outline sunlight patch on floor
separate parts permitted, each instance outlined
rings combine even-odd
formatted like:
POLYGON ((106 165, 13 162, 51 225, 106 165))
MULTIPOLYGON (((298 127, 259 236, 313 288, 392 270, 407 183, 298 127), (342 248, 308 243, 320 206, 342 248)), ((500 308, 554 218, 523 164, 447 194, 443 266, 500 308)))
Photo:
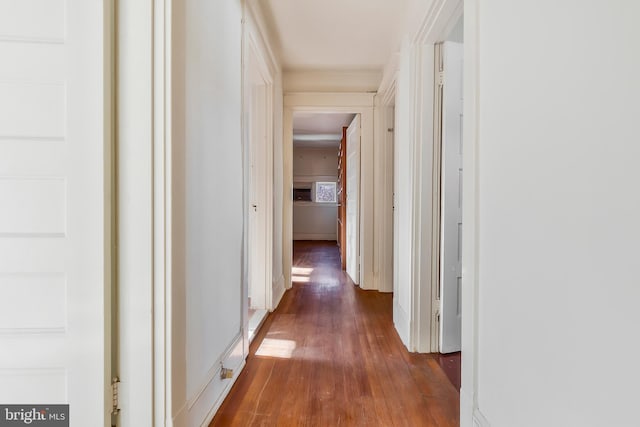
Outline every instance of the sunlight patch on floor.
POLYGON ((292 267, 292 274, 295 275, 304 276, 308 276, 312 273, 314 269, 313 268, 297 267, 292 267))
POLYGON ((296 342, 291 340, 279 339, 275 339, 265 338, 256 352, 256 356, 270 357, 290 359, 296 347, 296 342))
POLYGON ((293 282, 302 283, 308 283, 310 280, 311 279, 307 276, 302 276, 294 275, 292 276, 292 280, 293 282))

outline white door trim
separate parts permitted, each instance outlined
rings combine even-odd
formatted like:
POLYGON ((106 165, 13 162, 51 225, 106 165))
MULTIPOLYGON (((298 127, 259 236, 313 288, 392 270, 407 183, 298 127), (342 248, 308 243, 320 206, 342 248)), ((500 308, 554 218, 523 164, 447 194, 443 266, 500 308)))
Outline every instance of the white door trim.
MULTIPOLYGON (((433 117, 434 95, 434 44, 446 37, 463 12, 463 0, 439 0, 432 3, 424 16, 414 38, 409 41, 411 86, 412 99, 409 108, 411 114, 409 134, 411 139, 414 162, 411 166, 412 176, 412 202, 411 283, 411 306, 409 340, 407 346, 410 350, 420 352, 436 352, 438 347, 437 324, 434 320, 437 315, 437 307, 433 304, 436 299, 438 282, 433 266, 436 261, 432 259, 434 241, 438 234, 438 226, 434 221, 434 214, 437 215, 434 199, 438 192, 439 181, 434 176, 434 134, 435 130, 433 117)), ((387 87, 391 85, 388 73, 396 71, 387 69, 383 81, 387 87)))
POLYGON ((462 273, 463 277, 462 306, 462 385, 460 393, 461 427, 472 427, 475 419, 482 420, 480 425, 488 427, 488 422, 481 416, 478 401, 478 362, 477 357, 478 351, 479 293, 478 268, 479 252, 478 245, 479 201, 478 184, 479 180, 478 147, 479 98, 478 85, 478 28, 479 24, 478 5, 479 0, 464 0, 464 39, 463 93, 464 101, 463 112, 464 116, 463 131, 463 167, 464 171, 463 180, 463 250, 462 273))
POLYGON ((279 281, 273 277, 274 271, 274 240, 281 236, 274 236, 275 226, 274 228, 275 209, 282 209, 274 204, 274 185, 275 181, 274 158, 274 151, 276 142, 275 127, 276 114, 274 108, 277 96, 277 85, 280 72, 278 60, 268 40, 265 20, 260 6, 256 0, 245 1, 245 18, 244 31, 246 39, 245 49, 253 56, 256 63, 258 73, 262 79, 265 98, 263 119, 265 124, 266 146, 266 157, 265 161, 266 171, 265 208, 266 220, 266 255, 265 282, 267 287, 266 291, 266 308, 270 311, 274 311, 280 299, 280 291, 274 289, 279 281))
MULTIPOLYGON (((460 408, 461 427, 472 427, 475 420, 479 419, 477 366, 478 330, 478 218, 479 214, 478 201, 478 164, 477 160, 478 124, 478 94, 477 90, 478 68, 478 57, 477 38, 479 21, 478 10, 478 0, 439 0, 434 2, 424 20, 415 42, 430 46, 444 39, 459 18, 464 12, 464 114, 463 167, 465 171, 463 178, 463 240, 462 343, 462 380, 460 408)), ((424 306, 420 309, 433 314, 433 306, 424 306)), ((430 282, 428 287, 434 292, 435 283, 430 282)), ((433 101, 432 97, 426 101, 433 101)))
POLYGON ((394 174, 393 167, 395 112, 396 83, 398 66, 398 58, 396 55, 389 66, 389 81, 381 84, 382 90, 377 93, 375 99, 375 151, 374 155, 376 172, 375 177, 376 181, 375 186, 378 197, 374 199, 376 231, 374 238, 374 248, 375 266, 374 275, 376 282, 375 288, 382 292, 393 292, 393 178, 394 174))
POLYGON ((117 9, 118 45, 117 55, 118 143, 118 211, 119 267, 118 271, 120 330, 121 426, 164 425, 169 416, 171 389, 170 319, 171 273, 169 259, 171 251, 171 196, 170 191, 171 115, 171 25, 170 0, 157 0, 150 2, 121 4, 117 9))
POLYGON ((301 112, 330 113, 335 112, 353 113, 360 114, 361 120, 361 154, 360 233, 360 288, 365 289, 375 289, 373 240, 374 232, 374 129, 374 93, 287 93, 284 98, 283 154, 284 170, 283 190, 284 194, 283 233, 283 263, 286 289, 291 288, 292 241, 293 237, 292 221, 293 155, 293 112, 301 112))

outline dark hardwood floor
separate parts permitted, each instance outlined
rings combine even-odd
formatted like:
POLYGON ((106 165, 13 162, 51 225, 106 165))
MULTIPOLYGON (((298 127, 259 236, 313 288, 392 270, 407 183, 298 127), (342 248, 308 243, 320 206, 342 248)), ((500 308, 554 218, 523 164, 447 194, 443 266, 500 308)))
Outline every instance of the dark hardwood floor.
POLYGON ((247 364, 210 426, 429 426, 459 426, 459 393, 441 368, 439 356, 408 353, 399 338, 392 324, 392 295, 371 291, 363 291, 356 287, 340 269, 340 258, 335 242, 294 242, 294 286, 285 295, 277 310, 269 316, 251 346, 247 364))

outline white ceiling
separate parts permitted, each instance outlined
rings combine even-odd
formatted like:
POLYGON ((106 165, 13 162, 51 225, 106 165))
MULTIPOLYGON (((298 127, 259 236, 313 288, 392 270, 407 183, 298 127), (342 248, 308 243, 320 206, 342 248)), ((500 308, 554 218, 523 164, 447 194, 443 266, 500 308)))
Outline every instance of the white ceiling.
POLYGON ((398 51, 401 40, 401 29, 406 17, 408 0, 264 0, 263 4, 266 17, 278 41, 284 70, 381 70, 394 52, 398 51))
POLYGON ((342 134, 342 130, 343 126, 348 126, 356 115, 352 113, 294 113, 293 119, 294 147, 312 147, 316 148, 333 147, 338 147, 342 134))

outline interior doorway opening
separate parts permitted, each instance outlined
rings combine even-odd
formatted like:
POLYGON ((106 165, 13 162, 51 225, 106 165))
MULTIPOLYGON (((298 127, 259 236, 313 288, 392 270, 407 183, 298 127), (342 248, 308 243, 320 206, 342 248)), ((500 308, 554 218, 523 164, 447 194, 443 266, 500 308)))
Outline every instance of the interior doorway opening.
MULTIPOLYGON (((350 277, 355 284, 359 282, 357 271, 359 255, 359 224, 360 118, 359 114, 348 112, 294 112, 292 121, 292 242, 313 241, 331 242, 338 246, 341 268, 348 271, 350 277)), ((292 282, 306 279, 296 272, 296 268, 292 263, 292 282)))
POLYGON ((246 201, 248 214, 247 223, 247 302, 247 329, 250 342, 266 318, 272 304, 273 210, 273 179, 274 175, 273 164, 273 113, 270 107, 273 103, 273 88, 268 70, 262 62, 255 47, 250 43, 246 53, 245 83, 245 139, 246 143, 245 157, 246 201))
MULTIPOLYGON (((283 192, 285 196, 283 202, 283 267, 285 287, 289 289, 292 285, 291 275, 293 248, 293 216, 294 202, 292 197, 294 189, 293 173, 294 125, 294 115, 305 114, 316 114, 320 117, 328 118, 335 114, 343 114, 356 115, 360 120, 359 157, 359 186, 357 198, 357 232, 359 272, 358 284, 363 290, 378 289, 378 285, 374 271, 376 266, 374 232, 374 158, 375 145, 374 140, 374 93, 294 93, 284 94, 283 137, 283 192)), ((333 130, 336 143, 341 139, 341 127, 348 126, 351 122, 347 119, 333 130)), ((333 147, 333 171, 337 174, 338 145, 333 147)), ((333 232, 337 232, 337 219, 333 224, 333 232)))

